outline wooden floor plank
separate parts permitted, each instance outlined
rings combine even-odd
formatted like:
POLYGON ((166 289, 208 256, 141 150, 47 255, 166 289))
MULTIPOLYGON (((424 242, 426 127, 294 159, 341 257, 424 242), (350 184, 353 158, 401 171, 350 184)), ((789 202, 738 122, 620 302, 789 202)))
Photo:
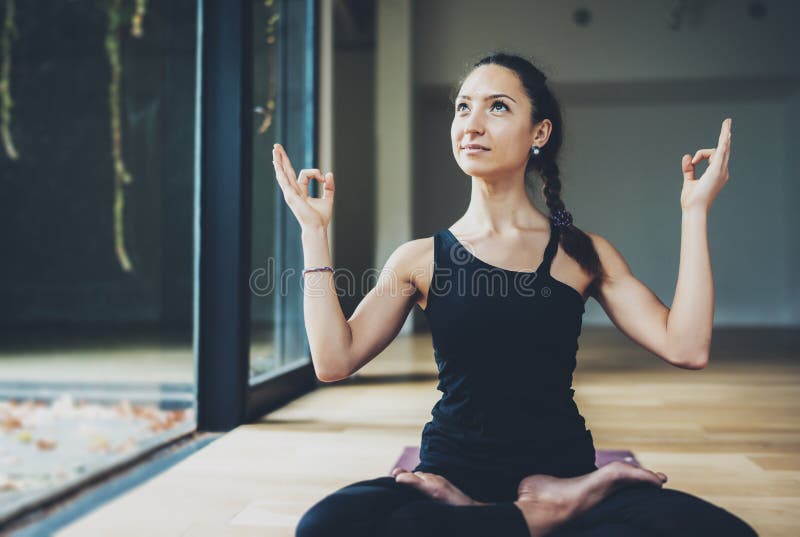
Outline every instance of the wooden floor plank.
MULTIPOLYGON (((777 334, 759 330, 716 335, 711 365, 703 371, 677 370, 635 347, 621 335, 607 330, 583 329, 574 384, 577 402, 599 449, 632 449, 644 465, 669 474, 668 487, 696 494, 743 517, 764 537, 793 537, 800 534, 800 369, 796 334, 777 334)), ((418 445, 421 431, 438 396, 430 335, 401 336, 350 381, 328 385, 248 425, 238 428, 159 476, 58 533, 66 537, 114 536, 290 536, 300 515, 317 500, 346 484, 386 474, 404 445, 418 445)))

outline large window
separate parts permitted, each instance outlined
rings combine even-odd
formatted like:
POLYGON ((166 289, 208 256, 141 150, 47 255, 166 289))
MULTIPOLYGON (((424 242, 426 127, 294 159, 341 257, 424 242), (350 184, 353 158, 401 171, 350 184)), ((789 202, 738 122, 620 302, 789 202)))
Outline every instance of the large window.
POLYGON ((0 269, 0 521, 27 505, 68 488, 102 470, 194 429, 194 365, 192 347, 192 274, 196 33, 196 0, 75 2, 3 0, 0 4, 0 236, 3 259, 0 269))
POLYGON ((272 143, 282 142, 299 168, 312 166, 315 154, 315 12, 313 0, 169 0, 109 0, 80 2, 0 0, 0 251, 4 255, 0 268, 0 522, 195 429, 225 430, 315 385, 303 325, 299 226, 278 195, 271 160, 272 143), (225 245, 241 240, 241 271, 226 272, 225 245), (244 143, 225 144, 213 127, 221 124, 244 143), (224 195, 231 188, 237 192, 236 204, 224 195), (232 28, 228 16, 243 15, 232 28), (246 163, 232 171, 227 162, 246 163), (261 269, 263 277, 247 281, 261 269))
POLYGON ((252 223, 252 263, 250 382, 256 384, 308 363, 309 357, 303 320, 301 279, 302 257, 299 225, 287 207, 276 181, 271 157, 273 144, 278 141, 286 148, 298 174, 301 168, 313 167, 315 158, 314 107, 314 44, 312 3, 304 0, 291 0, 282 2, 256 2, 253 6, 253 38, 252 223))

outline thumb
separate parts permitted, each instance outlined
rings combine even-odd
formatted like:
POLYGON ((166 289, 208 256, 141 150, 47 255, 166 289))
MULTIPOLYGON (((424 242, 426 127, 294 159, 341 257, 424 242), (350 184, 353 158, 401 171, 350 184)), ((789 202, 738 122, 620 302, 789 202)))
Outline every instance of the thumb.
POLYGON ((682 158, 682 170, 684 181, 693 181, 695 177, 694 176, 694 166, 692 163, 692 156, 688 154, 684 154, 682 158))

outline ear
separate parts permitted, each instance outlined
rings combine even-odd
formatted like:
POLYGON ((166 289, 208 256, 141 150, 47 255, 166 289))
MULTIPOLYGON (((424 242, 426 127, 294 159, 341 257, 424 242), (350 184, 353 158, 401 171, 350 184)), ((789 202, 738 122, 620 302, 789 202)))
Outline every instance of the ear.
POLYGON ((542 148, 547 142, 552 132, 552 123, 549 119, 545 119, 534 125, 533 132, 533 137, 531 143, 528 145, 536 145, 542 148))

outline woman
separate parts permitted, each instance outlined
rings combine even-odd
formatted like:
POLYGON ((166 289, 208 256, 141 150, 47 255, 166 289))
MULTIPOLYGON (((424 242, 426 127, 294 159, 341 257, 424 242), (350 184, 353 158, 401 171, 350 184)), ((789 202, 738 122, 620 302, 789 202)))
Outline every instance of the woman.
POLYGON ((564 132, 559 106, 540 71, 521 57, 498 52, 479 60, 459 85, 451 131, 452 152, 461 169, 472 178, 472 195, 465 215, 432 237, 406 242, 392 253, 377 283, 346 321, 335 292, 326 233, 332 212, 335 187, 333 174, 310 168, 296 175, 282 147, 276 144, 273 153, 276 175, 286 201, 301 225, 305 268, 304 314, 315 371, 324 382, 348 377, 383 350, 399 331, 415 302, 424 310, 431 328, 442 395, 423 430, 419 465, 413 470, 397 468, 392 475, 353 483, 324 498, 304 514, 297 528, 297 536, 532 536, 755 535, 751 527, 727 511, 689 494, 662 488, 667 476, 619 462, 597 468, 592 438, 574 402, 571 383, 586 298, 594 297, 622 331, 649 351, 678 367, 698 370, 707 364, 713 316, 713 285, 706 235, 706 219, 711 203, 728 178, 731 119, 724 120, 717 148, 683 156, 681 265, 674 302, 670 310, 630 272, 620 253, 603 237, 576 228, 560 197, 561 184, 556 159, 564 132), (538 210, 527 195, 526 181, 536 174, 542 178, 549 218, 538 210), (323 183, 322 198, 308 197, 307 188, 310 178, 323 183), (695 165, 707 157, 710 165, 700 179, 694 179, 695 165))

